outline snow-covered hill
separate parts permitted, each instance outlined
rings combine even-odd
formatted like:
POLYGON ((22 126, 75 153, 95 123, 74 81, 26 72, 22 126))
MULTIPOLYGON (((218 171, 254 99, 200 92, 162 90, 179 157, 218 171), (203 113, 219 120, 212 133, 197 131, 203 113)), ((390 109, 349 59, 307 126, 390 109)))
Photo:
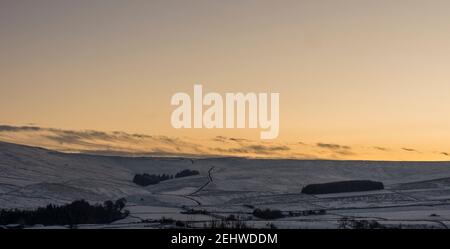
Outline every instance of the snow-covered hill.
MULTIPOLYGON (((381 181, 385 184, 387 191, 400 191, 421 188, 445 187, 450 186, 445 179, 450 177, 450 162, 401 162, 293 160, 256 160, 240 158, 213 158, 201 159, 179 158, 151 158, 117 157, 77 154, 67 154, 39 148, 0 142, 0 208, 33 208, 51 203, 60 204, 79 199, 85 199, 92 202, 100 202, 124 197, 128 200, 131 211, 137 214, 146 214, 141 210, 155 207, 179 210, 184 206, 196 207, 201 206, 215 210, 224 209, 230 210, 245 203, 269 206, 274 205, 286 208, 291 207, 297 209, 308 208, 308 197, 299 193, 305 184, 344 180, 363 179, 381 181), (174 174, 184 169, 194 169, 199 171, 200 175, 164 181, 156 185, 141 187, 131 182, 135 173, 163 174, 174 174)), ((333 207, 338 206, 328 202, 320 206, 333 207)))

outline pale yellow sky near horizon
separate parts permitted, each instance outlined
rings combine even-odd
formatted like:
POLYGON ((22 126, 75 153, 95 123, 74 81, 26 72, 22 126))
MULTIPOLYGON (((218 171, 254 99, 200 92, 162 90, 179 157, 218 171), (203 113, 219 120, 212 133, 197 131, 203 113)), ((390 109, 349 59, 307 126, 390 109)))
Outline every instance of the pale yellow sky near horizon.
MULTIPOLYGON (((120 131, 174 137, 213 138, 217 136, 238 137, 255 140, 259 138, 260 129, 174 130, 170 124, 171 107, 170 98, 176 92, 192 92, 193 84, 202 83, 205 91, 224 92, 280 92, 280 136, 273 144, 305 143, 310 144, 326 143, 352 147, 354 154, 343 158, 362 159, 447 160, 445 153, 450 152, 450 69, 450 2, 406 0, 312 1, 202 1, 103 1, 19 1, 7 0, 0 3, 0 124, 19 126, 32 123, 38 126, 70 130, 120 131), (366 150, 375 147, 396 148, 392 153, 366 150)), ((301 147, 292 147, 299 153, 309 150, 301 147)))

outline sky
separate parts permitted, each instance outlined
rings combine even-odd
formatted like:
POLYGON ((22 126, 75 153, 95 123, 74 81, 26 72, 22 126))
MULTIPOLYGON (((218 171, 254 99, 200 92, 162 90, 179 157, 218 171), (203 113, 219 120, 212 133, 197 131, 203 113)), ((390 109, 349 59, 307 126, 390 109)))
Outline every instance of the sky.
POLYGON ((369 160, 448 160, 450 151, 450 69, 450 1, 384 0, 332 1, 203 0, 126 1, 106 0, 80 1, 58 0, 1 0, 0 8, 0 140, 40 146, 66 151, 95 151, 105 153, 131 153, 147 155, 208 155, 369 160), (265 142, 259 139, 260 129, 174 129, 170 123, 170 116, 174 108, 170 103, 171 96, 178 92, 192 93, 194 84, 202 84, 205 92, 280 92, 280 133, 277 139, 265 142))

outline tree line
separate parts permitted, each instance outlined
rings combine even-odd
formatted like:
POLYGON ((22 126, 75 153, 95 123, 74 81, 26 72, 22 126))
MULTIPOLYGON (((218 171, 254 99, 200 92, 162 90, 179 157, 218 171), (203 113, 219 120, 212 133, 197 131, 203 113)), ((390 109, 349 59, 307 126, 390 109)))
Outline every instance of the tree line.
POLYGON ((160 183, 161 181, 165 181, 171 179, 185 177, 196 175, 199 175, 199 171, 195 170, 192 170, 186 169, 179 172, 174 175, 164 174, 159 174, 161 175, 142 173, 144 174, 136 174, 133 179, 133 182, 137 184, 137 185, 144 186, 152 185, 160 183))
POLYGON ((4 209, 0 210, 0 225, 16 224, 25 225, 34 225, 39 224, 47 226, 50 225, 65 225, 88 224, 107 224, 117 220, 125 218, 129 215, 129 211, 123 209, 127 201, 123 198, 114 202, 112 201, 107 201, 102 204, 97 204, 93 205, 84 200, 76 200, 71 203, 59 206, 52 204, 34 210, 4 209))

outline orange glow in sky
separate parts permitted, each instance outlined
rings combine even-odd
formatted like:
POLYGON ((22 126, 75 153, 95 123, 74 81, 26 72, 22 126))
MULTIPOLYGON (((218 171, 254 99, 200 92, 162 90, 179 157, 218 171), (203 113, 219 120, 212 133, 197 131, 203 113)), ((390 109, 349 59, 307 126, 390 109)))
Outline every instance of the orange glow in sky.
POLYGON ((242 1, 173 1, 21 1, 7 0, 0 3, 0 124, 0 140, 41 146, 67 151, 116 150, 143 154, 148 153, 178 155, 224 155, 305 158, 392 160, 448 160, 450 151, 450 14, 450 1, 355 0, 283 1, 250 0, 242 1), (207 92, 280 92, 280 136, 274 141, 260 141, 258 129, 174 129, 169 122, 174 107, 170 105, 170 97, 177 92, 192 93, 193 84, 202 84, 207 92), (156 136, 137 141, 122 137, 113 139, 92 136, 64 142, 52 140, 48 136, 67 136, 68 131, 85 131, 118 132, 129 134, 142 134, 156 136), (22 126, 42 128, 39 130, 17 128, 22 126))

